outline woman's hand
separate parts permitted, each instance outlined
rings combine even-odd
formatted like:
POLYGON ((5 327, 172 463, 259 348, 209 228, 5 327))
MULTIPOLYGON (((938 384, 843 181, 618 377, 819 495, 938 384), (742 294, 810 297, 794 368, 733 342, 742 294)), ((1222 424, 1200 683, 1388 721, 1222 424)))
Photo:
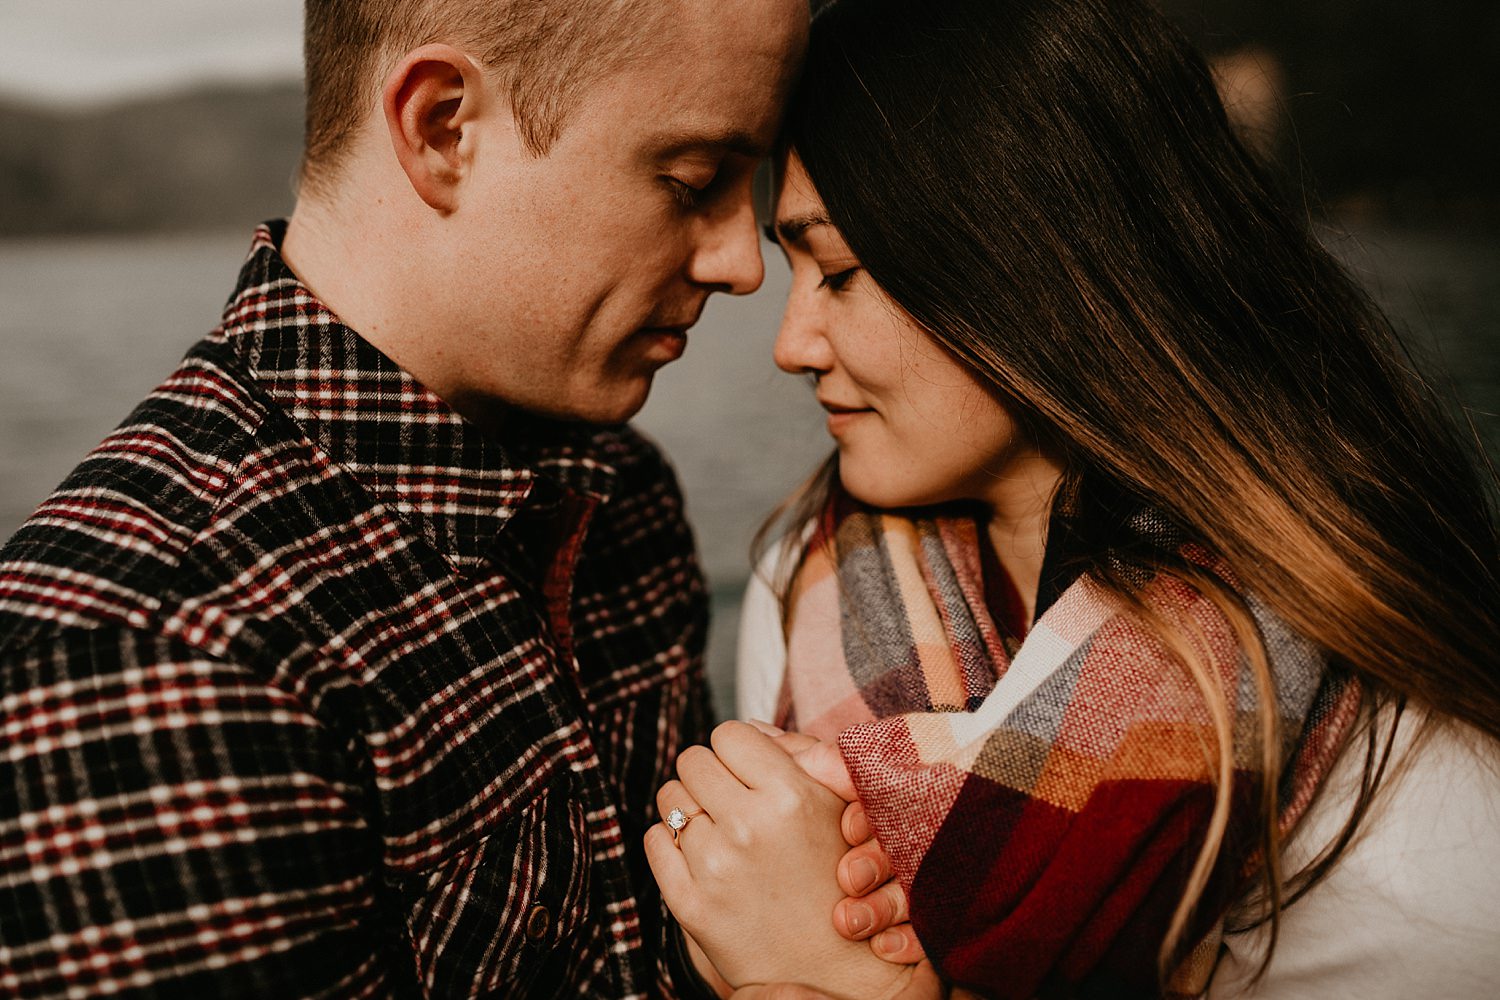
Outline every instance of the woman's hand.
POLYGON ((836 745, 806 734, 788 733, 768 724, 753 721, 749 724, 769 736, 810 775, 847 803, 841 822, 841 830, 849 849, 837 866, 837 880, 846 897, 834 907, 833 923, 839 934, 852 941, 869 940, 872 951, 884 960, 899 964, 910 964, 925 960, 925 953, 909 921, 907 899, 899 883, 894 880, 890 859, 875 839, 846 766, 836 745))
POLYGON ((658 792, 658 808, 664 817, 677 808, 690 817, 675 845, 665 825, 653 826, 646 836, 646 853, 670 909, 725 979, 736 987, 759 983, 802 983, 834 996, 866 998, 896 997, 916 980, 916 968, 882 962, 865 945, 844 939, 834 929, 830 914, 843 895, 833 875, 847 847, 840 825, 845 802, 810 776, 767 737, 745 723, 723 724, 712 734, 713 751, 692 747, 678 758, 678 781, 670 782, 658 792))
MULTIPOLYGON (((943 985, 929 963, 923 962, 916 970, 910 983, 892 1000, 940 1000, 946 996, 949 1000, 978 1000, 964 991, 945 992, 943 985)), ((835 1000, 829 995, 799 984, 776 984, 747 986, 733 993, 730 1000, 835 1000)))

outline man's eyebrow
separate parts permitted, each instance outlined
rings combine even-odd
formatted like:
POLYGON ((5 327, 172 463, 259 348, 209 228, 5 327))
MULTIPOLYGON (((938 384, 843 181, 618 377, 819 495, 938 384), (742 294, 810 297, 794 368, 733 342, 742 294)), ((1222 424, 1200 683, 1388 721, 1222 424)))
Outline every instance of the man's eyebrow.
POLYGON ((774 240, 779 236, 779 242, 784 244, 798 242, 809 229, 819 226, 831 226, 832 222, 826 215, 815 213, 779 220, 775 225, 774 232, 768 225, 766 234, 774 240))
POLYGON ((715 130, 709 129, 700 131, 686 131, 666 133, 656 136, 652 144, 665 158, 697 150, 722 150, 757 160, 769 154, 769 148, 766 143, 741 130, 733 129, 715 130))

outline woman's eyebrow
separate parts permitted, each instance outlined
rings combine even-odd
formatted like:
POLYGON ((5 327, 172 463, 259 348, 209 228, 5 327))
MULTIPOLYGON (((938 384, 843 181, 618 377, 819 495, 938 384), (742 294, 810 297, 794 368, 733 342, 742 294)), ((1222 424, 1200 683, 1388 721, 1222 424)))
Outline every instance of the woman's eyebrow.
POLYGON ((809 229, 819 226, 832 226, 831 220, 825 215, 819 214, 806 214, 776 221, 774 234, 767 226, 768 234, 774 238, 779 233, 779 241, 783 243, 791 243, 799 241, 809 229))

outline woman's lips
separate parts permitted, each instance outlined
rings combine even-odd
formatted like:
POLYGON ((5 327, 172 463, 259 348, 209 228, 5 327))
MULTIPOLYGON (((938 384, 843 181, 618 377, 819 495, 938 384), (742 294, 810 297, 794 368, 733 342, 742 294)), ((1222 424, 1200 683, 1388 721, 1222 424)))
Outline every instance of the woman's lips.
POLYGON ((823 402, 823 408, 828 412, 827 427, 831 436, 838 437, 852 426, 861 417, 874 411, 868 408, 847 407, 823 402))

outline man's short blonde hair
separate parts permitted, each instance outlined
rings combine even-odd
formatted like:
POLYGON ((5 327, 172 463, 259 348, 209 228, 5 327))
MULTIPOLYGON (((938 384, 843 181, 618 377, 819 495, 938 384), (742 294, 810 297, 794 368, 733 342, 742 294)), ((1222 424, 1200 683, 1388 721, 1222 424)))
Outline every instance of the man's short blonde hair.
POLYGON ((382 80, 403 54, 426 43, 445 42, 466 50, 488 67, 500 69, 525 144, 537 156, 545 155, 565 127, 567 118, 586 88, 639 54, 674 5, 662 0, 305 0, 304 50, 306 82, 304 181, 316 182, 334 176, 358 126, 377 105, 382 80))

